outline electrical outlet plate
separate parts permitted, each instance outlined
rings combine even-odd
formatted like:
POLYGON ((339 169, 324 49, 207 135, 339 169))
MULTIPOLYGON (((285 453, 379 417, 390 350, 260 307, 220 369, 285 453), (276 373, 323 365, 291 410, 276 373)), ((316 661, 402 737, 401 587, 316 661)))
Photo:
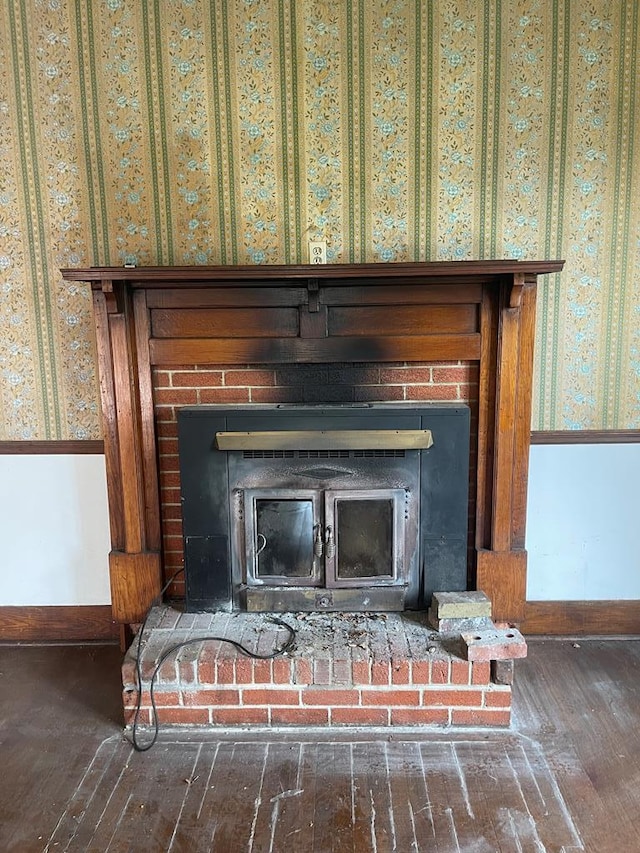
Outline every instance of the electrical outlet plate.
POLYGON ((327 264, 327 241, 309 241, 309 256, 311 264, 327 264))

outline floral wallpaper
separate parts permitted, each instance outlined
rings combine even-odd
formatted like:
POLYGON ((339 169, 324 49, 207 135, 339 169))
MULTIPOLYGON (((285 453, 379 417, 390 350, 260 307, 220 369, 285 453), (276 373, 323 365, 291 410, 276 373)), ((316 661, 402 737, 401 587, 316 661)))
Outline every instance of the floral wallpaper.
POLYGON ((60 267, 111 264, 297 263, 306 261, 309 239, 326 239, 329 260, 345 262, 518 257, 531 259, 566 258, 565 272, 540 280, 533 429, 640 429, 640 187, 638 53, 640 5, 632 0, 194 0, 5 0, 0 10, 0 439, 83 439, 101 435, 89 290, 61 280, 60 267))

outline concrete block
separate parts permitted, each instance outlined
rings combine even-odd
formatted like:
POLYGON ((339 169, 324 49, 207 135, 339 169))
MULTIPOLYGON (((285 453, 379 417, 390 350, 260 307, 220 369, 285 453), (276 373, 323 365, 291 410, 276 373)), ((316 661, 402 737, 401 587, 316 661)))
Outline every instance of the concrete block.
POLYGON ((514 681, 514 675, 515 665, 513 659, 508 659, 506 660, 495 660, 491 661, 491 679, 493 683, 501 685, 513 685, 514 681))
POLYGON ((500 629, 463 633, 462 639, 467 651, 467 659, 471 661, 486 661, 516 659, 526 657, 527 653, 527 645, 521 633, 516 628, 500 629))
POLYGON ((470 618, 491 617, 491 601, 483 591, 457 591, 455 592, 437 592, 433 593, 432 609, 438 619, 455 618, 470 618))
POLYGON ((439 632, 445 634, 458 634, 476 632, 482 630, 490 630, 495 627, 493 621, 488 617, 462 618, 439 618, 433 608, 430 608, 428 612, 428 621, 429 625, 439 632))

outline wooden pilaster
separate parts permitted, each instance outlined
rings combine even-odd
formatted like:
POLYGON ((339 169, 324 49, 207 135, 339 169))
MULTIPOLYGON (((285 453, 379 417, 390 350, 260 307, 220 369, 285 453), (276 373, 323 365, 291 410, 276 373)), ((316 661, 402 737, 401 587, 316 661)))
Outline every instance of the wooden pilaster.
POLYGON ((489 411, 490 402, 484 407, 485 431, 493 433, 491 501, 485 504, 485 510, 490 513, 489 537, 478 543, 476 585, 492 599, 494 619, 519 622, 525 616, 527 554, 524 549, 533 361, 533 334, 535 326, 535 279, 526 280, 525 273, 515 272, 509 279, 505 279, 495 294, 498 316, 495 364, 488 363, 484 366, 489 375, 485 382, 486 389, 492 386, 493 411, 489 411))
POLYGON ((122 623, 140 622, 160 590, 161 576, 158 487, 155 466, 155 438, 149 451, 149 432, 154 433, 152 408, 141 403, 145 390, 150 388, 150 375, 142 377, 139 367, 148 374, 148 341, 139 340, 132 318, 131 294, 119 283, 115 288, 109 280, 94 295, 102 409, 105 434, 105 450, 111 529, 112 548, 109 559, 113 618, 122 623), (146 419, 146 429, 141 428, 143 415, 146 419), (150 464, 151 452, 154 462, 150 464))

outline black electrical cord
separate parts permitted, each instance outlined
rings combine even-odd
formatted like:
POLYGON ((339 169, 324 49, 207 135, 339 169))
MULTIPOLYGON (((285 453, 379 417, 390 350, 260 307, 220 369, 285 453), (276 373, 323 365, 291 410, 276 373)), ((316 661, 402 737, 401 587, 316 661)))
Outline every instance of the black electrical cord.
POLYGON ((149 616, 153 607, 162 602, 163 595, 173 581, 185 569, 179 569, 167 582, 151 605, 138 632, 136 656, 137 701, 131 735, 132 745, 137 752, 144 752, 150 750, 156 742, 159 735, 160 728, 154 694, 155 680, 162 665, 172 654, 185 647, 197 643, 207 641, 227 642, 249 657, 262 660, 271 659, 290 651, 293 646, 296 634, 294 629, 283 620, 275 617, 268 617, 266 621, 285 628, 289 635, 284 645, 267 654, 262 654, 252 651, 233 639, 210 635, 192 638, 176 644, 165 650, 157 661, 149 683, 149 691, 152 713, 152 725, 154 730, 152 738, 148 743, 140 744, 138 736, 139 719, 142 701, 143 684, 141 666, 141 650, 142 636, 146 627, 149 616))

